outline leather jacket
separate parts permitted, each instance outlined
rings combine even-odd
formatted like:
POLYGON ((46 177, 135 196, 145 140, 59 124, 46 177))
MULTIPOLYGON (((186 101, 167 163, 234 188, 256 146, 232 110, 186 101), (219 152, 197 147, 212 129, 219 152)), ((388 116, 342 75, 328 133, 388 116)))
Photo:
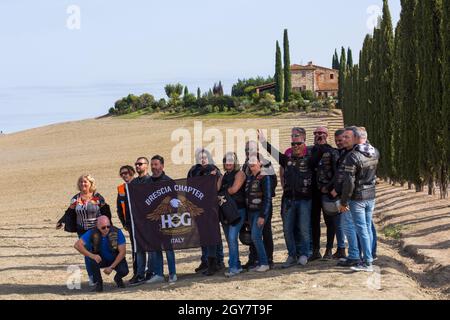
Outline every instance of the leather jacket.
POLYGON ((348 205, 349 199, 358 201, 365 200, 371 200, 375 198, 376 171, 379 159, 379 151, 368 143, 364 144, 356 145, 352 151, 347 155, 344 161, 344 179, 342 188, 341 203, 343 206, 348 205))

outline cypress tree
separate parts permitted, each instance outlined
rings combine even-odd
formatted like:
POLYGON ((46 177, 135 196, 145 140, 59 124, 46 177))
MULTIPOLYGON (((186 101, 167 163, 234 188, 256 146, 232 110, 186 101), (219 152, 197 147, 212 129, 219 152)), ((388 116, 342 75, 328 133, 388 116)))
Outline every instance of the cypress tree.
POLYGON ((284 42, 283 40, 284 48, 284 100, 286 103, 289 99, 292 87, 291 86, 291 76, 290 61, 289 44, 288 35, 288 31, 286 28, 284 31, 284 42))
POLYGON ((189 93, 188 88, 189 87, 185 86, 184 91, 184 96, 187 96, 189 93))
POLYGON ((442 159, 441 169, 439 173, 440 194, 441 198, 448 198, 449 169, 450 165, 450 142, 449 138, 450 134, 449 130, 450 116, 450 92, 448 88, 450 88, 450 38, 449 34, 450 26, 449 20, 450 10, 450 1, 447 0, 442 2, 443 3, 442 12, 442 23, 441 27, 442 43, 442 87, 444 88, 442 104, 442 120, 447 124, 442 127, 442 159))
POLYGON ((352 89, 353 87, 352 96, 352 117, 354 122, 353 123, 359 124, 357 117, 357 114, 360 107, 359 104, 359 96, 360 92, 359 83, 359 65, 357 64, 353 66, 352 71, 352 89))
POLYGON ((404 135, 404 126, 402 106, 400 103, 400 98, 399 94, 400 88, 400 80, 401 74, 399 73, 400 67, 400 53, 402 37, 401 39, 402 20, 400 20, 395 30, 394 45, 393 70, 393 92, 394 96, 393 113, 393 123, 397 124, 393 128, 393 156, 392 154, 393 162, 393 177, 394 182, 399 182, 402 186, 405 181, 404 167, 402 166, 403 148, 403 143, 402 138, 404 135))
POLYGON ((416 186, 416 191, 421 191, 423 183, 420 174, 418 153, 421 153, 417 149, 421 147, 418 143, 420 129, 419 124, 420 118, 416 102, 417 82, 416 53, 416 30, 414 14, 417 0, 401 0, 402 9, 399 24, 398 32, 396 35, 397 48, 396 63, 397 64, 398 98, 397 102, 400 115, 401 136, 398 145, 400 149, 398 152, 399 156, 397 163, 397 169, 401 178, 406 180, 416 186))
POLYGON ((339 70, 339 57, 337 51, 337 50, 336 48, 333 56, 332 64, 332 68, 336 70, 339 70))
POLYGON ((275 81, 275 97, 277 102, 281 102, 283 99, 283 75, 282 68, 281 51, 278 40, 276 43, 276 54, 275 73, 274 77, 275 81))
POLYGON ((345 50, 342 46, 340 60, 339 75, 338 96, 338 104, 337 104, 339 108, 343 109, 344 101, 344 90, 346 73, 346 69, 347 65, 346 60, 346 55, 345 50))
POLYGON ((369 80, 369 105, 367 117, 369 122, 367 127, 370 133, 370 140, 375 146, 379 146, 381 138, 380 137, 381 133, 379 127, 379 122, 382 121, 383 117, 381 114, 379 97, 380 93, 380 81, 379 83, 380 75, 380 30, 378 27, 374 27, 373 38, 371 50, 371 62, 369 80))
POLYGON ((393 125, 392 120, 394 100, 392 78, 393 80, 393 66, 394 44, 394 37, 393 33, 392 22, 387 0, 383 0, 383 14, 380 27, 379 57, 378 75, 380 93, 378 97, 379 103, 379 116, 382 117, 377 123, 377 128, 380 132, 378 144, 378 147, 382 155, 379 168, 381 175, 385 178, 392 176, 393 167, 392 160, 392 156, 393 152, 392 147, 392 127, 393 125))
POLYGON ((351 48, 349 47, 347 51, 347 66, 348 70, 351 70, 353 67, 353 60, 351 48))
POLYGON ((366 35, 361 52, 360 51, 358 82, 359 95, 358 96, 358 107, 356 119, 356 123, 360 124, 367 128, 369 119, 367 119, 367 114, 369 111, 369 93, 370 95, 369 87, 370 65, 371 61, 370 52, 372 45, 372 38, 370 35, 366 35))
POLYGON ((200 99, 201 97, 201 90, 199 86, 197 89, 197 99, 200 99))
POLYGON ((419 107, 419 111, 422 116, 421 127, 423 132, 420 136, 420 144, 427 147, 426 152, 421 152, 420 167, 421 165, 421 173, 428 184, 430 194, 434 194, 434 182, 439 170, 438 163, 439 165, 442 155, 441 145, 442 145, 441 127, 449 125, 442 122, 441 114, 443 90, 442 85, 441 61, 442 55, 442 39, 440 34, 441 28, 441 1, 437 0, 431 0, 427 1, 419 1, 416 8, 417 14, 417 51, 418 80, 417 101, 419 107))
POLYGON ((355 123, 353 117, 353 112, 352 107, 353 109, 352 98, 352 93, 353 89, 352 84, 352 70, 347 70, 346 74, 344 78, 343 95, 343 99, 342 108, 344 116, 344 120, 345 124, 350 125, 354 125, 355 123))

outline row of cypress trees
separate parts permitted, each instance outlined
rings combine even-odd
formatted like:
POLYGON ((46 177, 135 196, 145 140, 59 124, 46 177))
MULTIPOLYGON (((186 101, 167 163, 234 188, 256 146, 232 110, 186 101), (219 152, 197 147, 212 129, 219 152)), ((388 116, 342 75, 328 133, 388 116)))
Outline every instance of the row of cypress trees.
POLYGON ((274 77, 275 83, 275 97, 277 102, 285 101, 285 102, 289 101, 290 96, 292 88, 291 80, 290 57, 288 31, 287 29, 284 30, 283 45, 283 60, 282 58, 280 46, 278 41, 276 41, 275 73, 274 77), (282 59, 284 63, 284 67, 283 69, 282 59))
MULTIPOLYGON (((381 156, 379 170, 380 177, 402 185, 407 183, 409 188, 415 187, 417 191, 422 191, 424 185, 428 185, 429 195, 434 193, 436 182, 439 186, 441 198, 448 198, 450 151, 449 133, 450 129, 450 101, 449 14, 449 0, 401 0, 401 16, 394 32, 387 0, 383 0, 383 14, 372 34, 365 37, 362 49, 359 55, 359 64, 350 63, 349 55, 342 49, 339 65, 339 105, 343 110, 345 123, 365 126, 369 133, 369 140, 380 150, 381 156)), ((337 66, 337 51, 333 57, 333 65, 337 66)))

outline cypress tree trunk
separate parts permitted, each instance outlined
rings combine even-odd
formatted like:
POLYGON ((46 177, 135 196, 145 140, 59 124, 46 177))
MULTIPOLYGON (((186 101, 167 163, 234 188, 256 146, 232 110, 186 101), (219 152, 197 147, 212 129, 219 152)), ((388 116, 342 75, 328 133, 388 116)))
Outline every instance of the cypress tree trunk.
POLYGON ((435 184, 432 176, 430 176, 428 182, 428 195, 435 195, 435 184))

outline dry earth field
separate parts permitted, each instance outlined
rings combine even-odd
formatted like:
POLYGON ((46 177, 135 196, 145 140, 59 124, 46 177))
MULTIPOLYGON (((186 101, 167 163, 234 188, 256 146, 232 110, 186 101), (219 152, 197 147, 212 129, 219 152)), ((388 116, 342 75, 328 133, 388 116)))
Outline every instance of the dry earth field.
MULTIPOLYGON (((192 273, 199 261, 199 249, 176 252, 178 280, 177 284, 144 285, 120 290, 114 287, 112 278, 105 277, 105 292, 101 294, 90 294, 82 257, 72 248, 77 236, 55 229, 55 223, 65 210, 71 196, 76 193, 76 180, 82 173, 91 173, 98 181, 98 190, 115 209, 116 187, 120 182, 117 169, 124 164, 133 164, 138 156, 160 154, 169 159, 171 150, 176 143, 170 140, 171 133, 178 128, 187 128, 192 132, 194 119, 159 120, 144 117, 131 120, 106 118, 53 125, 12 134, 0 136, 1 157, 0 212, 2 223, 0 227, 0 299, 265 299, 432 299, 449 297, 449 231, 450 221, 449 202, 385 184, 380 184, 377 214, 379 233, 383 239, 381 227, 391 224, 400 225, 406 220, 401 240, 380 239, 379 247, 378 274, 355 273, 335 266, 335 262, 316 261, 305 266, 282 270, 280 265, 286 257, 286 253, 279 210, 280 189, 274 203, 275 209, 273 223, 276 268, 264 274, 244 274, 227 280, 222 274, 208 278, 192 273), (78 264, 82 269, 82 290, 69 290, 65 284, 69 275, 67 267, 78 264)), ((255 128, 280 129, 280 139, 283 151, 289 141, 290 126, 304 126, 307 130, 310 144, 314 126, 327 125, 331 131, 342 126, 342 119, 339 115, 305 116, 294 118, 207 120, 203 122, 204 129, 216 127, 224 132, 226 128, 255 128)), ((174 178, 184 177, 190 165, 174 165, 167 160, 166 173, 174 178)), ((241 246, 241 260, 246 261, 247 247, 241 246)))

